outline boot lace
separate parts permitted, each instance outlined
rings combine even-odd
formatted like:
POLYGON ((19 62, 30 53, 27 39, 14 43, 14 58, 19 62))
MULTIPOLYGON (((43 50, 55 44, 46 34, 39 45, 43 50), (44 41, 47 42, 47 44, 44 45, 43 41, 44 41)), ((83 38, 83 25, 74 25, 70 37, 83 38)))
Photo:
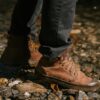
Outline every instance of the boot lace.
POLYGON ((77 65, 70 56, 66 55, 63 56, 58 58, 59 59, 57 63, 59 63, 60 66, 59 67, 64 69, 65 71, 71 75, 72 79, 72 80, 76 80, 75 79, 78 75, 78 71, 80 71, 80 67, 78 63, 77 65))

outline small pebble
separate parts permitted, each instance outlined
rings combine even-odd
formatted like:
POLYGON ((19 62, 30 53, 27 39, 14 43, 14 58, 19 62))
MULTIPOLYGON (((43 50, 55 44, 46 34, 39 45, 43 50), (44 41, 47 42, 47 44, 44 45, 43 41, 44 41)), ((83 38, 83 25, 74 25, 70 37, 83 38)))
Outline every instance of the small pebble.
POLYGON ((30 93, 26 92, 25 91, 24 95, 27 99, 28 98, 32 95, 30 93))
POLYGON ((16 80, 8 84, 9 87, 13 87, 13 86, 18 84, 23 82, 20 80, 16 80))
POLYGON ((100 95, 97 93, 88 92, 87 94, 90 99, 97 99, 98 100, 99 99, 100 100, 100 95))
POLYGON ((89 98, 85 92, 81 91, 79 91, 79 94, 77 100, 85 100, 83 99, 88 100, 89 100, 89 98))

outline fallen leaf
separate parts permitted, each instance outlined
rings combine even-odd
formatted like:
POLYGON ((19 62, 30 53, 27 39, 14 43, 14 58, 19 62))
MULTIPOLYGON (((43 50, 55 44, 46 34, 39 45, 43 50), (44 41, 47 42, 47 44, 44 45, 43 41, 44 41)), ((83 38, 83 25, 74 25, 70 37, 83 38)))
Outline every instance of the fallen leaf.
POLYGON ((60 90, 57 84, 51 84, 51 89, 55 92, 61 91, 60 90))
POLYGON ((8 81, 6 78, 0 78, 0 86, 5 85, 9 82, 8 81))
POLYGON ((90 73, 93 71, 93 68, 91 67, 86 67, 82 70, 85 72, 90 73))
POLYGON ((47 89, 45 88, 41 85, 31 82, 26 82, 28 83, 22 83, 15 86, 15 88, 19 91, 23 93, 27 92, 32 93, 33 92, 37 92, 42 93, 47 92, 47 89))
POLYGON ((72 96, 68 97, 71 99, 69 100, 74 100, 76 99, 72 96))

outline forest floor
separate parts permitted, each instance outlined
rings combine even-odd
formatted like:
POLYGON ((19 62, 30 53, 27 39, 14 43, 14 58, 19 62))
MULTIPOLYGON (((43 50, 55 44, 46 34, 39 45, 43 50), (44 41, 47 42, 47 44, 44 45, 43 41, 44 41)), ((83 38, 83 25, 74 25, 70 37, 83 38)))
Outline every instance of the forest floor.
MULTIPOLYGON (((94 78, 95 79, 99 79, 100 81, 100 22, 100 12, 99 14, 100 9, 97 7, 90 8, 78 7, 75 21, 73 25, 73 29, 71 33, 72 39, 73 37, 74 45, 73 52, 71 53, 73 58, 76 61, 74 62, 79 62, 82 67, 81 68, 86 74, 94 78)), ((56 85, 52 83, 51 84, 51 88, 48 88, 48 89, 44 86, 28 80, 24 81, 19 78, 17 79, 11 78, 13 79, 1 78, 0 79, 0 100, 100 100, 100 91, 98 92, 89 92, 79 91, 76 93, 68 93, 68 91, 65 93, 56 85), (23 92, 14 88, 12 88, 19 84, 19 88, 21 88, 20 85, 21 84, 26 86, 29 85, 31 86, 31 90, 29 86, 29 91, 32 91, 33 92, 29 92, 25 91, 23 92)), ((3 52, 5 47, 6 47, 7 39, 6 40, 7 35, 7 31, 9 27, 10 23, 11 15, 12 10, 2 13, 0 13, 0 56, 3 52)))

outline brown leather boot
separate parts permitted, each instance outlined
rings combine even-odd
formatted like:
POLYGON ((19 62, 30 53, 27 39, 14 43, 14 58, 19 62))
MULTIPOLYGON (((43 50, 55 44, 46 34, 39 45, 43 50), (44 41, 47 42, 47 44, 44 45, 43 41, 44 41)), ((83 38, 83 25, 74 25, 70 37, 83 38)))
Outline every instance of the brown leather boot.
POLYGON ((12 73, 17 73, 22 67, 20 66, 23 66, 27 64, 28 64, 28 60, 30 56, 30 54, 28 46, 28 37, 26 36, 9 35, 8 37, 8 41, 7 46, 4 51, 0 59, 0 76, 3 75, 9 75, 11 74, 12 76, 12 73))
POLYGON ((21 73, 27 72, 27 74, 28 74, 32 73, 33 76, 33 66, 34 66, 35 68, 38 63, 42 55, 40 54, 38 50, 39 46, 40 45, 34 42, 34 44, 30 37, 24 36, 17 36, 11 35, 8 37, 8 41, 7 46, 4 51, 3 54, 0 59, 0 76, 11 76, 19 71, 21 71, 21 73), (29 63, 30 61, 30 65, 29 63))
POLYGON ((19 36, 9 35, 8 38, 7 46, 4 51, 0 59, 0 62, 4 63, 6 65, 15 66, 13 65, 17 66, 15 65, 20 65, 28 62, 29 56, 30 58, 30 53, 28 47, 28 37, 26 36, 19 36))
POLYGON ((52 61, 48 61, 50 60, 44 57, 42 57, 36 69, 36 75, 43 76, 47 81, 48 82, 56 83, 64 87, 64 88, 68 88, 80 90, 89 91, 95 91, 99 89, 100 87, 100 81, 93 81, 93 79, 87 76, 80 70, 80 66, 73 61, 69 56, 68 53, 64 52, 66 53, 64 53, 59 57, 56 59, 52 61))
POLYGON ((29 44, 30 56, 31 54, 29 61, 29 62, 31 66, 32 67, 36 67, 39 62, 41 57, 42 57, 42 54, 38 51, 40 44, 37 42, 33 42, 31 38, 30 39, 29 44))

